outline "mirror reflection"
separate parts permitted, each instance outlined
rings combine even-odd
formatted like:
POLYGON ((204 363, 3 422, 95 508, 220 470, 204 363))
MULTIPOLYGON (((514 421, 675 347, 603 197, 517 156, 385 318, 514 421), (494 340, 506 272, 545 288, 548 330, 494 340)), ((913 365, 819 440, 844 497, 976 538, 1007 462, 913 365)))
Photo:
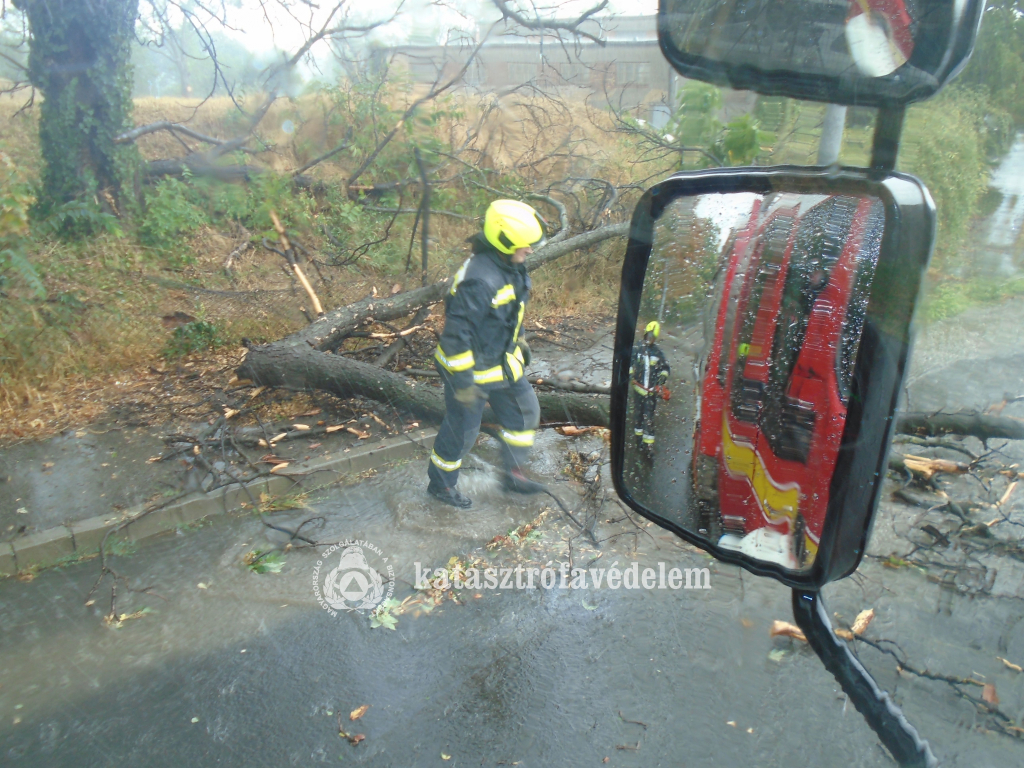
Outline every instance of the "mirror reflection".
POLYGON ((870 196, 730 193, 681 198, 670 203, 656 221, 631 358, 624 481, 634 498, 652 511, 710 539, 713 544, 797 571, 813 564, 823 526, 853 382, 854 367, 885 222, 882 201, 870 196))
POLYGON ((727 0, 664 0, 663 5, 674 46, 684 54, 703 57, 734 66, 749 65, 763 71, 787 71, 816 76, 859 75, 874 78, 889 75, 914 58, 914 65, 933 75, 942 62, 937 49, 944 49, 952 31, 954 4, 948 0, 727 0), (929 48, 913 56, 917 47, 929 48))

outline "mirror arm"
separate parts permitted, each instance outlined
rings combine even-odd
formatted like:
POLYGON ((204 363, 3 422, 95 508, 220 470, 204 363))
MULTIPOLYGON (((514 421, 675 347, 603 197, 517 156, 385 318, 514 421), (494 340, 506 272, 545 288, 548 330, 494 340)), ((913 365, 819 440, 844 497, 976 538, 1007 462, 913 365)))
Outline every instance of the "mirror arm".
POLYGON ((886 174, 894 170, 898 153, 905 112, 905 106, 899 106, 880 107, 877 112, 872 147, 871 161, 870 168, 877 173, 886 174))
POLYGON ((870 674, 852 653, 847 645, 834 634, 820 593, 793 589, 792 596, 795 622, 804 633, 811 647, 840 684, 843 690, 899 764, 911 768, 937 768, 938 763, 927 742, 921 739, 916 730, 907 720, 900 709, 886 692, 880 689, 870 674))

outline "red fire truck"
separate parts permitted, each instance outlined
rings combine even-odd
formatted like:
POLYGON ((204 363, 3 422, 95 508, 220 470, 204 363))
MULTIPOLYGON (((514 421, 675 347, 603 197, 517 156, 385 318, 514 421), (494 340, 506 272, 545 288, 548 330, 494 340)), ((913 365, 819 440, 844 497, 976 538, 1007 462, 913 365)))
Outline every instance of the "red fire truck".
POLYGON ((692 477, 700 528, 720 546, 798 570, 813 561, 828 505, 830 480, 837 459, 868 296, 884 225, 884 208, 879 200, 863 196, 769 195, 753 207, 745 226, 728 240, 720 273, 726 289, 709 325, 707 350, 699 370, 697 401, 699 405, 692 477))

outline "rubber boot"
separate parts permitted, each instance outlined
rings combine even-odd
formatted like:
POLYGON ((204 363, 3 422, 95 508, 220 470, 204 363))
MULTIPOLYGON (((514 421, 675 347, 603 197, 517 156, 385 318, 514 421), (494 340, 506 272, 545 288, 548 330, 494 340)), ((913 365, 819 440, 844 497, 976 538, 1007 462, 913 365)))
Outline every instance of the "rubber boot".
POLYGON ((546 492, 545 486, 538 482, 528 479, 520 469, 514 469, 505 473, 504 480, 504 485, 507 491, 523 494, 537 494, 546 492))
POLYGON ((458 508, 469 508, 472 504, 471 499, 463 494, 456 488, 430 483, 427 490, 430 495, 445 504, 458 508))

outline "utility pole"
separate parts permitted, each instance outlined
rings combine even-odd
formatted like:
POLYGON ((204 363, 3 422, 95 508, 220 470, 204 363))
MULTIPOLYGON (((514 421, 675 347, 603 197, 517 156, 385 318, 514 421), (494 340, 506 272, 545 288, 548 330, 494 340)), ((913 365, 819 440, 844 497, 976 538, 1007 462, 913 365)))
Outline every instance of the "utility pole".
POLYGON ((817 164, 821 166, 828 166, 838 162, 842 143, 847 107, 834 104, 827 104, 817 158, 817 164))

